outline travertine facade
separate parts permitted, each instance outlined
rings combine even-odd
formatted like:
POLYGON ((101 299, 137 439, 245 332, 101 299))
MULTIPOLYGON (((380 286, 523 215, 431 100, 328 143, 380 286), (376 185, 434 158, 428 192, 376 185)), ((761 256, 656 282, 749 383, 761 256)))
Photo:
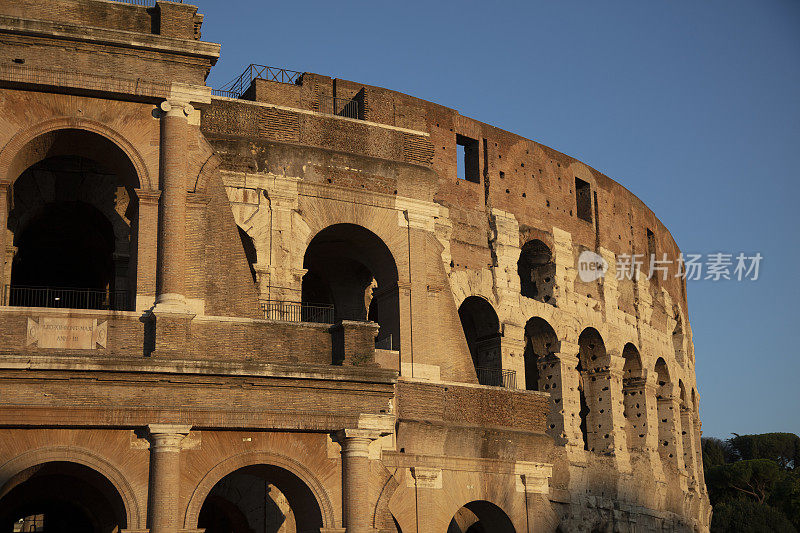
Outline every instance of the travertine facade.
POLYGON ((0 367, 0 522, 5 530, 86 530, 164 533, 225 532, 707 531, 710 512, 702 471, 694 354, 676 243, 654 214, 630 192, 590 167, 545 146, 459 115, 456 111, 386 89, 322 76, 255 67, 232 92, 214 94, 204 81, 219 56, 219 45, 200 40, 202 17, 192 5, 161 1, 149 6, 102 0, 0 0, 0 367), (588 250, 601 256, 611 268, 604 277, 585 283, 578 275, 578 256, 588 250), (644 254, 643 271, 618 281, 615 260, 623 254, 644 254), (647 279, 651 255, 670 261, 666 278, 647 279))

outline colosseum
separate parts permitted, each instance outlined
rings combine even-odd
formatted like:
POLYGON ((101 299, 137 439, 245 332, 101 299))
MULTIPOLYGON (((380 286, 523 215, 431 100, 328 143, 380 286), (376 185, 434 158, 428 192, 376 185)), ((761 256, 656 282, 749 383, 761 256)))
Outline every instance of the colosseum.
POLYGON ((225 87, 212 90, 205 80, 220 55, 220 45, 201 40, 202 15, 193 5, 159 0, 0 0, 0 450, 0 533, 176 533, 403 532, 407 533, 707 531, 711 512, 703 478, 693 345, 679 250, 668 230, 638 198, 604 174, 553 149, 400 92, 322 75, 254 65, 225 87), (578 257, 588 252, 602 269, 583 277, 578 257), (623 257, 644 257, 626 276, 619 265, 623 257), (644 275, 658 265, 665 275, 644 275))

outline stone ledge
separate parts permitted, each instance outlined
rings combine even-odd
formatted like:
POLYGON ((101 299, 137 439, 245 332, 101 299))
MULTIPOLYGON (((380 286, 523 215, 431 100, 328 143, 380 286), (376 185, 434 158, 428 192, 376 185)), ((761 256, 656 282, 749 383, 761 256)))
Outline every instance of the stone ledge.
POLYGON ((172 374, 232 376, 339 381, 350 381, 389 384, 396 383, 396 372, 375 367, 362 367, 303 365, 293 364, 223 362, 219 361, 197 361, 174 359, 130 359, 124 360, 108 358, 64 356, 49 355, 16 355, 0 357, 0 369, 97 372, 167 373, 172 374))

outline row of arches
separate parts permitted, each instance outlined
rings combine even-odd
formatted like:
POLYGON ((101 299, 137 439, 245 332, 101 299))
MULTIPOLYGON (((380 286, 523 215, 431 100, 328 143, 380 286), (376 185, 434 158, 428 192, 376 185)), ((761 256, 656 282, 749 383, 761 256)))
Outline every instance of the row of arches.
MULTIPOLYGON (((697 396, 693 388, 688 393, 682 380, 673 381, 665 358, 659 357, 648 373, 644 367, 638 348, 632 343, 627 343, 622 349, 623 365, 621 378, 611 371, 612 361, 600 331, 588 326, 579 334, 577 361, 575 368, 578 395, 577 420, 581 443, 585 450, 605 454, 613 450, 613 411, 621 393, 627 446, 632 449, 642 449, 648 446, 648 424, 657 424, 656 432, 659 451, 666 461, 677 463, 680 435, 686 465, 695 461, 689 456, 696 445, 697 396), (648 380, 655 379, 653 397, 649 396, 648 380), (652 409, 657 418, 648 416, 648 406, 652 409), (681 428, 681 422, 689 427, 681 428)), ((495 377, 502 371, 501 342, 502 338, 498 316, 488 301, 475 295, 465 299, 459 308, 459 314, 479 383, 486 385, 502 385, 495 377)), ((562 398, 556 388, 565 382, 553 379, 552 370, 561 350, 561 343, 553 327, 543 318, 533 317, 526 324, 524 330, 524 389, 549 392, 562 398)))
MULTIPOLYGON (((122 487, 99 470, 81 462, 65 459, 37 463, 11 475, 0 488, 0 531, 18 533, 41 532, 76 533, 111 533, 130 528, 136 528, 137 522, 129 487, 122 487)), ((256 463, 238 468, 219 479, 201 500, 196 527, 210 533, 289 533, 318 531, 330 525, 330 517, 326 520, 319 496, 305 480, 289 469, 270 463, 256 463)), ((466 503, 454 513, 446 533, 513 533, 515 529, 508 515, 499 506, 487 501, 480 500, 466 503)), ((394 528, 400 533, 400 527, 395 519, 394 528)))

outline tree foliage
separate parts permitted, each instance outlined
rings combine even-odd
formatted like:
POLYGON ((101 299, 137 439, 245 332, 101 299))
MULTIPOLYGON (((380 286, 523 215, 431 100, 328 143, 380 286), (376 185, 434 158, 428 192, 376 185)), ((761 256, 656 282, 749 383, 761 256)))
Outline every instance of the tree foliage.
POLYGON ((737 435, 725 441, 713 438, 705 438, 702 443, 703 459, 706 483, 714 510, 711 531, 740 531, 745 532, 778 531, 797 532, 800 528, 800 468, 800 439, 797 435, 786 433, 771 433, 758 435, 737 435))

